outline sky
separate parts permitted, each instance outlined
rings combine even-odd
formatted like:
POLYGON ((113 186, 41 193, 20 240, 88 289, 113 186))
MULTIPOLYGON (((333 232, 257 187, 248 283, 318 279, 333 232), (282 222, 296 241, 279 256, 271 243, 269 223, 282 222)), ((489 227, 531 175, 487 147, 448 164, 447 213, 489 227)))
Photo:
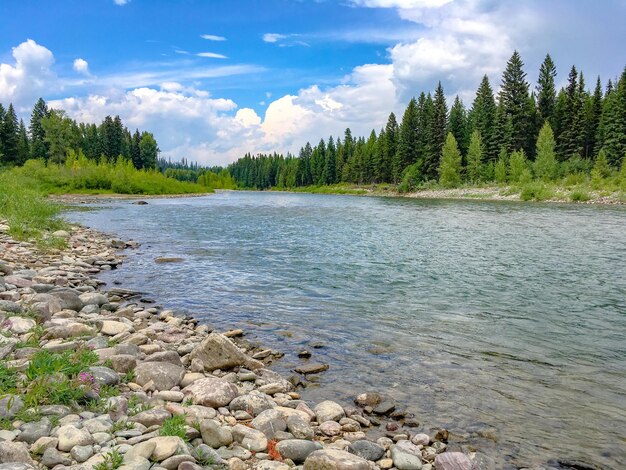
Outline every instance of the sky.
POLYGON ((440 80, 450 103, 458 94, 469 108, 482 76, 487 73, 496 92, 506 63, 514 50, 520 51, 532 88, 546 53, 550 53, 558 68, 557 83, 562 86, 573 63, 586 74, 587 85, 592 88, 598 75, 605 81, 618 76, 626 65, 626 0, 300 0, 0 0, 0 104, 12 103, 26 121, 37 98, 43 97, 52 108, 63 109, 77 121, 98 123, 107 115, 119 115, 129 128, 153 131, 163 156, 177 161, 184 157, 205 165, 225 165, 250 152, 296 152, 308 141, 314 144, 330 135, 340 136, 348 126, 354 135, 365 135, 384 126, 391 111, 396 113, 398 120, 411 97, 434 89, 440 80))

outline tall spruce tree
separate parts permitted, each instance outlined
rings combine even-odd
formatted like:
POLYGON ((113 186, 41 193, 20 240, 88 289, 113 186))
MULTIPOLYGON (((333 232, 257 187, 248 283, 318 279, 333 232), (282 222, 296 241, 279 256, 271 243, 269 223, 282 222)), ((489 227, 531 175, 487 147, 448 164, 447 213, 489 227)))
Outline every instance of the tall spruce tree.
POLYGON ((502 79, 501 89, 499 95, 499 103, 505 116, 510 117, 512 126, 511 144, 514 149, 524 149, 526 153, 532 152, 532 148, 534 144, 534 137, 529 125, 529 85, 526 79, 526 74, 523 69, 524 64, 518 52, 514 51, 506 66, 502 79))
POLYGON ((325 184, 330 185, 336 183, 336 149, 333 137, 331 135, 329 138, 325 156, 324 168, 322 177, 325 184))
POLYGON ((387 182, 394 182, 392 167, 395 155, 397 151, 398 141, 399 127, 396 120, 395 114, 392 112, 389 116, 385 129, 383 145, 383 158, 381 176, 382 181, 387 182))
POLYGON ((29 129, 31 141, 31 157, 35 159, 47 159, 47 146, 45 142, 45 134, 41 124, 41 120, 48 115, 49 110, 45 102, 42 98, 39 98, 35 105, 31 114, 29 129))
POLYGON ((584 89, 581 93, 581 88, 584 84, 579 83, 579 76, 575 66, 572 66, 568 78, 568 84, 565 90, 565 100, 561 126, 561 130, 557 144, 557 153, 560 160, 564 161, 576 155, 581 155, 583 144, 583 98, 584 89))
POLYGON ((602 87, 600 78, 598 75, 593 95, 587 97, 585 102, 583 156, 588 159, 592 159, 596 152, 596 138, 602 113, 602 100, 603 102, 602 87))
POLYGON ((21 118, 20 120, 18 132, 17 153, 17 159, 16 163, 19 165, 23 165, 30 157, 30 144, 27 131, 23 120, 21 118))
POLYGON ((18 149, 19 133, 19 128, 17 116, 12 103, 10 103, 4 115, 4 118, 1 124, 0 131, 2 143, 2 152, 4 155, 3 159, 6 164, 14 165, 19 163, 18 149))
POLYGON ((556 96, 555 79, 557 74, 555 65, 550 55, 547 54, 540 68, 537 87, 537 108, 541 121, 541 126, 546 121, 551 121, 554 111, 556 100, 556 96))
POLYGON ((393 173, 394 181, 399 181, 403 170, 409 165, 417 162, 417 153, 418 143, 417 135, 418 123, 417 102, 413 97, 409 103, 404 113, 402 121, 399 130, 399 135, 398 146, 393 165, 393 173))
POLYGON ((439 82, 435 92, 435 96, 433 101, 434 109, 431 124, 431 146, 430 150, 425 157, 422 168, 426 177, 431 178, 436 178, 439 165, 439 161, 444 144, 446 140, 447 124, 447 115, 448 111, 445 96, 441 82, 439 82))
POLYGON ((601 131, 601 147, 605 154, 608 162, 615 167, 619 166, 626 155, 626 67, 616 85, 615 89, 606 96, 600 125, 601 131))
POLYGON ((4 119, 6 112, 1 102, 0 105, 0 166, 5 164, 4 157, 5 156, 4 149, 4 143, 2 129, 4 119))
POLYGON ((469 144, 467 128, 467 113, 462 101, 457 95, 455 98, 453 105, 450 110, 448 122, 448 132, 452 133, 457 141, 460 150, 463 156, 467 153, 468 146, 469 144))
POLYGON ((482 80, 475 97, 468 119, 470 132, 478 131, 481 136, 484 149, 484 160, 494 162, 498 159, 499 146, 495 139, 495 132, 497 113, 497 109, 493 91, 489 82, 487 75, 485 75, 482 80))

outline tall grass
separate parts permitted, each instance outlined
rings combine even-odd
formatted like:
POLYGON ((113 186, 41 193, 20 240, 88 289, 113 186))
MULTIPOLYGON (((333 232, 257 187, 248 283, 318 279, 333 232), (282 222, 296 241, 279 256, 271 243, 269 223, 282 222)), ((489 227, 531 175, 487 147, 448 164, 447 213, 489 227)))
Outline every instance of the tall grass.
POLYGON ((37 160, 28 160, 23 167, 12 169, 9 173, 20 176, 27 176, 37 181, 44 192, 53 194, 66 193, 111 193, 141 195, 181 194, 205 193, 213 190, 193 183, 183 182, 170 178, 155 170, 136 170, 131 161, 120 158, 114 163, 103 160, 98 162, 88 159, 81 153, 77 154, 70 151, 64 164, 52 164, 37 160))
POLYGON ((56 217, 60 210, 60 206, 45 199, 44 194, 36 180, 23 174, 18 174, 12 172, 0 172, 0 218, 6 220, 9 226, 9 234, 16 239, 23 240, 34 238, 42 240, 42 235, 46 232, 58 230, 65 227, 66 223, 56 217))

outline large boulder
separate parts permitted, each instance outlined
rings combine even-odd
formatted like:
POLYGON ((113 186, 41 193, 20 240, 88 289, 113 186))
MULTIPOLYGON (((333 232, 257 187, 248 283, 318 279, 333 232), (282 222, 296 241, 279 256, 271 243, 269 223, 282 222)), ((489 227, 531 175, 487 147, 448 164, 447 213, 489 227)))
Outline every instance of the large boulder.
POLYGON ((22 306, 12 301, 0 299, 0 311, 2 311, 10 313, 21 313, 24 311, 23 310, 22 306))
POLYGON ((79 312, 84 306, 77 292, 71 289, 67 288, 55 288, 49 292, 49 294, 59 299, 60 304, 62 309, 66 309, 73 310, 79 312))
POLYGON ((28 445, 23 442, 12 442, 4 441, 0 443, 0 464, 7 463, 12 463, 16 464, 19 463, 31 465, 35 465, 35 464, 30 455, 28 445))
POLYGON ((203 366, 205 371, 212 371, 218 369, 229 369, 234 367, 243 366, 249 369, 260 369, 264 364, 252 358, 239 349, 232 341, 223 335, 215 333, 211 333, 190 353, 190 360, 198 359, 203 366))
POLYGON ((232 429, 233 438, 246 449, 255 452, 264 452, 267 448, 268 440, 262 432, 237 423, 232 429))
POLYGON ((80 300, 82 301, 84 305, 96 305, 101 306, 108 303, 108 298, 104 294, 95 292, 87 292, 79 295, 80 300))
POLYGON ((71 425, 65 425, 58 429, 58 449, 65 452, 69 452, 74 446, 80 446, 93 444, 93 439, 90 433, 85 429, 79 429, 71 425))
POLYGON ((251 424, 253 428, 263 432, 268 439, 273 439, 275 432, 284 431, 287 429, 287 424, 281 412, 275 409, 270 409, 262 412, 252 420, 251 424))
POLYGON ((203 442, 212 448, 217 449, 224 446, 228 446, 234 441, 230 427, 221 426, 218 422, 212 419, 206 419, 200 422, 200 429, 203 442))
POLYGON ((135 382, 143 387, 149 382, 153 380, 154 386, 158 390, 169 390, 180 384, 185 372, 184 368, 180 366, 165 362, 141 362, 135 369, 135 382))
POLYGON ((369 470, 370 466, 366 460, 360 457, 342 450, 327 448, 328 449, 314 451, 307 457, 304 463, 304 470, 369 470))
POLYGON ((372 461, 378 461, 383 457, 385 453, 385 449, 380 445, 376 443, 370 441, 364 440, 359 440, 350 444, 347 450, 351 453, 359 456, 367 460, 372 461))
MULTIPOLYGON (((231 383, 216 377, 205 377, 194 382, 186 387, 182 390, 184 395, 192 400, 193 404, 216 408, 227 406, 238 394, 238 390, 236 386, 231 383)), ((170 364, 168 363, 148 363, 151 364, 170 364)))
POLYGON ((422 466, 421 451, 419 447, 409 441, 399 441, 398 443, 391 447, 391 456, 394 466, 399 470, 421 470, 422 466))

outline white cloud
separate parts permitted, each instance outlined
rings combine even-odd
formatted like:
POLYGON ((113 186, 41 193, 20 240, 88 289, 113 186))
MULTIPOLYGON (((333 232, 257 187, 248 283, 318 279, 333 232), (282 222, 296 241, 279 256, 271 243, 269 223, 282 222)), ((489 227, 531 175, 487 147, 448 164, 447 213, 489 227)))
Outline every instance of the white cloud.
POLYGON ((265 33, 262 38, 264 42, 271 43, 275 43, 288 37, 287 35, 275 33, 265 33))
POLYGON ((77 72, 85 75, 89 75, 90 74, 89 69, 89 65, 87 61, 81 58, 78 58, 74 60, 73 65, 73 69, 77 72))
POLYGON ((199 57, 208 58, 223 59, 227 59, 227 56, 221 54, 210 52, 203 52, 195 54, 199 57))
POLYGON ((51 51, 29 39, 12 49, 12 54, 15 64, 0 63, 0 102, 13 102, 17 109, 31 107, 38 97, 45 93, 54 92, 60 87, 56 76, 52 69, 54 58, 51 51))
POLYGON ((216 35, 208 34, 204 34, 200 36, 200 37, 206 40, 215 41, 225 41, 226 39, 225 37, 216 35))
POLYGON ((131 1, 132 0, 113 0, 116 5, 121 6, 125 5, 131 1))

